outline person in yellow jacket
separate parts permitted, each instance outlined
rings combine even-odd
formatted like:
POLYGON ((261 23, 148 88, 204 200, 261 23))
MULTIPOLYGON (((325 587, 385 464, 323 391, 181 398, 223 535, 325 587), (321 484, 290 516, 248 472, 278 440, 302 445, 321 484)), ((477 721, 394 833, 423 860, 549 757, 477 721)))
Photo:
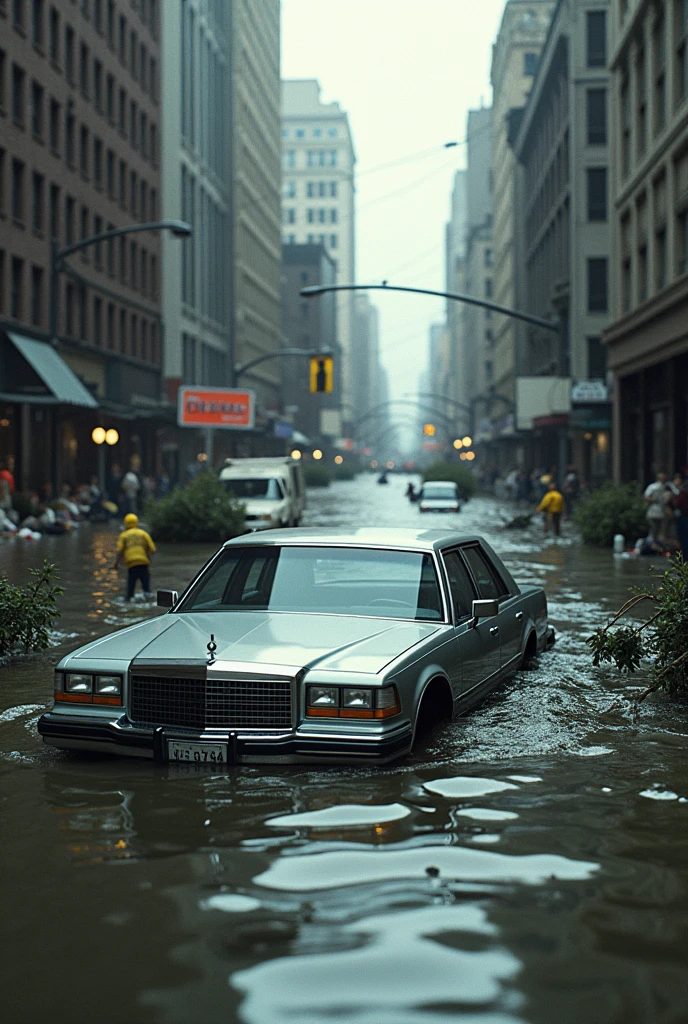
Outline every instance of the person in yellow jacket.
POLYGON ((137 581, 140 581, 145 595, 150 596, 150 555, 157 550, 149 534, 138 526, 138 515, 129 512, 124 519, 125 528, 118 538, 117 551, 114 568, 118 568, 122 557, 128 570, 127 593, 127 602, 133 597, 137 581))
POLYGON ((558 489, 555 482, 551 481, 548 486, 548 489, 538 507, 537 511, 546 513, 545 526, 547 533, 551 525, 555 536, 560 536, 560 528, 561 518, 564 508, 564 500, 563 496, 558 489))

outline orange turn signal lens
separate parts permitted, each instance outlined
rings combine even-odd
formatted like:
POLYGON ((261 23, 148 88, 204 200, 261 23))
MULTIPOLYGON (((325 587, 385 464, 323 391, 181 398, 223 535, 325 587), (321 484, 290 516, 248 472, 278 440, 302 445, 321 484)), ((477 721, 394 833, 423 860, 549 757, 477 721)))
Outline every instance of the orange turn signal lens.
POLYGON ((337 708, 309 707, 307 710, 307 716, 312 717, 338 717, 339 712, 337 708))
POLYGON ((92 695, 89 693, 70 693, 59 691, 54 691, 54 698, 56 702, 67 702, 87 704, 92 704, 92 695))
POLYGON ((339 713, 340 717, 349 718, 358 718, 373 719, 373 711, 369 709, 342 708, 339 713))
POLYGON ((122 706, 121 696, 111 696, 97 695, 97 694, 93 696, 93 704, 99 705, 122 706))
POLYGON ((386 708, 378 708, 375 710, 374 717, 377 719, 381 719, 393 716, 399 713, 400 711, 398 704, 395 704, 390 707, 386 708))

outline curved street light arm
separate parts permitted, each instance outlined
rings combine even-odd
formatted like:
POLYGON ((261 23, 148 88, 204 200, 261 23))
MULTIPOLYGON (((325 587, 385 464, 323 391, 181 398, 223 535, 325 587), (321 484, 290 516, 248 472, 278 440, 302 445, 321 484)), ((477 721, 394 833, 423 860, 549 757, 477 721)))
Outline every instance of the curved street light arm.
POLYGON ((375 290, 404 292, 445 298, 473 305, 503 314, 509 317, 555 332, 561 332, 561 320, 550 320, 496 304, 486 300, 467 295, 412 287, 388 285, 384 283, 379 285, 356 285, 352 284, 336 285, 324 285, 308 286, 300 290, 300 295, 309 298, 332 291, 344 291, 375 290))
POLYGON ((146 231, 169 230, 176 236, 182 238, 190 237, 192 233, 192 226, 182 221, 170 220, 168 221, 152 222, 136 225, 132 225, 113 229, 61 248, 57 247, 56 240, 53 240, 53 255, 56 260, 60 260, 82 249, 106 240, 124 235, 146 231))

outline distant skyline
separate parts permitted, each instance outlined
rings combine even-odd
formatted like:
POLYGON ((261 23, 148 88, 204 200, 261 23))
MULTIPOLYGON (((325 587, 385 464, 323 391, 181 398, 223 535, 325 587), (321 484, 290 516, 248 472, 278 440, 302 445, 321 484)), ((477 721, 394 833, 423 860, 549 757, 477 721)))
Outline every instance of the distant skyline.
MULTIPOLYGON (((316 78, 321 84, 323 102, 338 101, 348 114, 357 158, 356 283, 388 283, 440 289, 444 288, 444 226, 449 216, 452 181, 456 170, 465 167, 465 146, 445 150, 445 142, 465 140, 467 110, 491 104, 490 68, 491 52, 506 0, 365 0, 282 0, 282 78, 316 78)), ((370 297, 380 310, 382 358, 390 376, 391 397, 398 398, 413 387, 426 364, 429 325, 444 318, 443 300, 375 292, 370 297)))

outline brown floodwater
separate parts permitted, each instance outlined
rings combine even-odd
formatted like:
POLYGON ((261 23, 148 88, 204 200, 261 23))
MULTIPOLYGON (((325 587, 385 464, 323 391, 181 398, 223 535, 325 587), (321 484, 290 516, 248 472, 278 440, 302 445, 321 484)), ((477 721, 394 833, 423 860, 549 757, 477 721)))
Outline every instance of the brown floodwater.
MULTIPOLYGON (((405 760, 384 768, 241 767, 226 774, 192 765, 156 766, 149 762, 69 755, 45 747, 35 730, 38 717, 51 702, 52 666, 67 649, 159 610, 122 602, 123 575, 111 569, 117 528, 81 526, 73 535, 30 542, 0 541, 0 565, 15 580, 46 558, 58 563, 66 593, 53 649, 0 667, 0 805, 3 942, 2 1020, 10 1024, 102 1022, 228 1024, 445 1024, 448 1020, 482 1024, 667 1024, 688 1021, 688 708, 656 695, 633 718, 628 701, 641 681, 593 669, 584 639, 649 571, 648 560, 623 559, 581 546, 566 526, 562 541, 544 543, 538 523, 522 534, 502 531, 497 503, 476 498, 459 515, 435 516, 428 523, 484 534, 519 581, 543 583, 559 639, 555 648, 467 717, 441 727, 405 760)), ((421 514, 402 497, 407 479, 392 476, 387 488, 368 478, 309 493, 308 525, 417 525, 421 514)), ((153 586, 182 588, 212 552, 205 547, 162 547, 154 564, 153 586)))

